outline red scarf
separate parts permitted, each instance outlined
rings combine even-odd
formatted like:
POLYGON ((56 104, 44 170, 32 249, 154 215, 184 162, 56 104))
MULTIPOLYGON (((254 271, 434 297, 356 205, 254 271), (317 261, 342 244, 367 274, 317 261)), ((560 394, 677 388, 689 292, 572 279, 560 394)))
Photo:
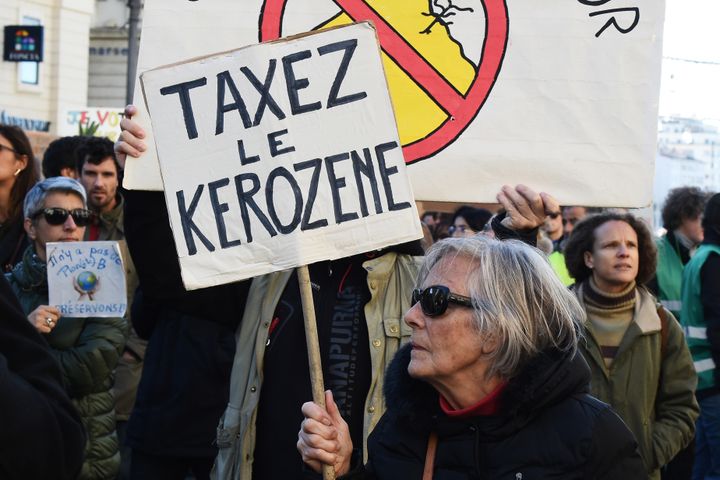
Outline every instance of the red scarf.
POLYGON ((446 415, 452 418, 466 418, 478 416, 487 416, 497 414, 500 408, 500 396, 508 383, 501 383, 488 395, 476 404, 466 408, 457 410, 453 409, 444 397, 440 394, 440 407, 446 415))

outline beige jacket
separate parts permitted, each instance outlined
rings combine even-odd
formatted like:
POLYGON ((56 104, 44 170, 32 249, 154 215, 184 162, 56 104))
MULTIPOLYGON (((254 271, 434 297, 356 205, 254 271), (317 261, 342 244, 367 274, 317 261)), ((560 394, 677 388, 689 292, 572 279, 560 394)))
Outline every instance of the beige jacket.
MULTIPOLYGON (((212 475, 214 479, 231 479, 250 480, 252 476, 253 454, 255 447, 255 423, 260 392, 262 386, 264 349, 272 316, 292 272, 286 271, 267 275, 254 279, 249 292, 245 311, 237 337, 236 353, 232 372, 229 403, 218 428, 217 443, 219 449, 212 475)), ((364 442, 384 412, 385 406, 383 391, 385 370, 401 345, 407 342, 412 331, 403 321, 404 314, 410 307, 411 291, 415 284, 422 258, 390 252, 371 260, 364 262, 371 299, 365 306, 364 311, 367 323, 372 366, 371 383, 365 405, 364 442)))

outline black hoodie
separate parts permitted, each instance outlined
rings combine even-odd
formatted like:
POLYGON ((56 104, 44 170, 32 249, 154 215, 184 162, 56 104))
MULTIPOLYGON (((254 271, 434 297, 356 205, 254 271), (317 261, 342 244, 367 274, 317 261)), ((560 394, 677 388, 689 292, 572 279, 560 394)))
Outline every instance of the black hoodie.
POLYGON ((548 351, 537 356, 515 377, 509 381, 501 396, 499 414, 459 419, 448 418, 439 407, 439 394, 427 383, 411 378, 407 372, 411 349, 407 346, 400 350, 387 372, 385 392, 389 408, 369 438, 369 461, 365 468, 354 472, 347 478, 390 479, 422 479, 429 432, 436 432, 439 439, 435 459, 434 480, 452 479, 539 478, 584 479, 645 479, 647 475, 631 433, 609 406, 588 395, 589 369, 580 354, 572 356, 556 351, 548 351))

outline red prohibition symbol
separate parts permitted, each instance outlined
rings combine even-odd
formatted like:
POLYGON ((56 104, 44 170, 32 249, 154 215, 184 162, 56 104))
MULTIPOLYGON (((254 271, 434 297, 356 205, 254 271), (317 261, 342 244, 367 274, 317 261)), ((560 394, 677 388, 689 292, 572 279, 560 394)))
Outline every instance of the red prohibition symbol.
MULTIPOLYGON (((472 122, 484 105, 499 75, 507 47, 509 24, 506 0, 479 0, 485 12, 486 28, 481 60, 473 80, 465 93, 460 93, 424 58, 415 50, 413 46, 394 29, 392 25, 363 0, 332 0, 353 21, 371 21, 375 25, 382 50, 447 114, 447 119, 424 137, 411 143, 402 145, 406 163, 411 164, 433 156, 455 141, 472 122)), ((261 42, 278 39, 283 35, 282 28, 286 4, 291 0, 264 0, 259 21, 259 38, 261 42)))

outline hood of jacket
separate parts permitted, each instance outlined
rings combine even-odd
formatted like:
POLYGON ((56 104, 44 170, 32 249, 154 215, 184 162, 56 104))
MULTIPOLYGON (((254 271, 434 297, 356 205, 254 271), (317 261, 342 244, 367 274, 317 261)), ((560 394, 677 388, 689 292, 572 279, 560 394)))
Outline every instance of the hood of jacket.
POLYGON ((38 293, 47 293, 48 288, 47 283, 47 271, 46 262, 42 261, 36 254, 33 246, 29 246, 25 251, 22 259, 13 269, 10 274, 14 283, 23 291, 34 291, 38 293))
POLYGON ((702 224, 704 231, 704 243, 720 244, 720 194, 714 194, 709 200, 705 208, 702 224))
MULTIPOLYGON (((589 390, 590 370, 582 355, 578 352, 574 354, 550 349, 539 354, 527 362, 517 375, 510 379, 501 395, 500 410, 496 415, 476 417, 467 420, 481 430, 486 438, 499 438, 507 436, 521 429, 548 407, 576 394, 586 394, 589 390)), ((399 418, 404 418, 419 428, 444 429, 463 422, 457 422, 443 414, 439 404, 439 393, 428 383, 411 377, 407 370, 410 360, 411 346, 407 345, 400 349, 388 369, 385 382, 385 392, 388 408, 396 413, 399 418)))

